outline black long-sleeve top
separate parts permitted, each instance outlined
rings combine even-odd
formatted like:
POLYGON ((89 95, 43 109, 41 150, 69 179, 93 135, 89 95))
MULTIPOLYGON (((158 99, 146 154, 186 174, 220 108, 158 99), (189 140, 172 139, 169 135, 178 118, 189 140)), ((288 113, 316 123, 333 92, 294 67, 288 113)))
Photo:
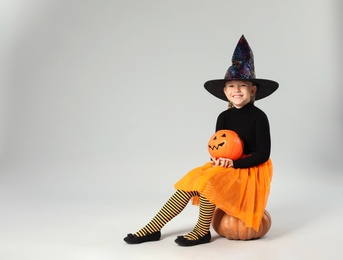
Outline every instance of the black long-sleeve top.
POLYGON ((251 156, 233 161, 234 168, 248 168, 265 162, 269 159, 271 147, 270 128, 268 119, 265 113, 260 109, 250 103, 239 109, 236 108, 232 108, 221 113, 218 117, 216 127, 216 131, 226 129, 235 131, 243 141, 244 145, 243 153, 251 156))

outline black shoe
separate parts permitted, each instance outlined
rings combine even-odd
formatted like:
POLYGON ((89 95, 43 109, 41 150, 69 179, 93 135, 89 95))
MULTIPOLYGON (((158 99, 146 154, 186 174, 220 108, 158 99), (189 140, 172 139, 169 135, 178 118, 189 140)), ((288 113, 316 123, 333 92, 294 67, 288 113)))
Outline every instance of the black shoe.
POLYGON ((159 240, 161 236, 161 232, 159 231, 157 231, 157 232, 140 237, 133 234, 128 234, 127 237, 124 238, 124 241, 129 244, 136 244, 153 241, 157 241, 159 240))
POLYGON ((193 246, 201 244, 208 243, 211 241, 211 235, 210 231, 205 235, 206 236, 200 237, 196 240, 190 240, 186 238, 183 236, 178 236, 176 240, 174 241, 180 246, 193 246))

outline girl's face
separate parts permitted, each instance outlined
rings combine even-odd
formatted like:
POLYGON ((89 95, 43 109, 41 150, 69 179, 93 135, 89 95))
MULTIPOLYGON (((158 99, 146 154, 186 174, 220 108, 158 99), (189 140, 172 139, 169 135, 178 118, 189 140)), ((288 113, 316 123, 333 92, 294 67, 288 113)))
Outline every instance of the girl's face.
POLYGON ((229 81, 225 83, 224 92, 228 100, 237 108, 241 108, 250 102, 252 97, 255 95, 256 91, 256 86, 252 83, 247 81, 233 80, 234 81, 229 81))

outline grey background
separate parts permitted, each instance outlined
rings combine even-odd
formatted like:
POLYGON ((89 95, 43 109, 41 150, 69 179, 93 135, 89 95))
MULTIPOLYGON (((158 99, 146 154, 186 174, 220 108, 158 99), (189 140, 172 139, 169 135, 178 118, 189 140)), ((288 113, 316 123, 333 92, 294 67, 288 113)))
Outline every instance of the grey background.
POLYGON ((158 257, 162 251, 171 258, 180 257, 201 259, 216 254, 217 258, 232 256, 236 259, 256 259, 267 250, 272 259, 303 259, 324 256, 334 259, 342 250, 337 243, 343 236, 338 220, 342 218, 342 162, 340 152, 342 145, 342 104, 341 100, 342 40, 342 4, 338 0, 244 1, 77 1, 12 0, 0 2, 1 36, 0 63, 0 200, 2 211, 0 218, 0 259, 78 259, 110 259, 120 255, 125 259, 158 257), (146 223, 173 192, 173 184, 189 170, 208 161, 206 145, 214 130, 217 115, 227 107, 226 103, 213 97, 204 90, 203 83, 208 80, 223 77, 231 61, 231 56, 239 38, 243 33, 254 51, 257 77, 277 80, 281 87, 273 95, 256 103, 269 117, 272 134, 272 159, 274 163, 274 176, 268 209, 272 215, 273 226, 265 239, 244 243, 215 238, 213 243, 186 251, 174 246, 174 237, 192 228, 197 218, 197 208, 190 207, 166 227, 164 239, 158 242, 129 248, 122 240, 126 233, 135 231, 146 223))

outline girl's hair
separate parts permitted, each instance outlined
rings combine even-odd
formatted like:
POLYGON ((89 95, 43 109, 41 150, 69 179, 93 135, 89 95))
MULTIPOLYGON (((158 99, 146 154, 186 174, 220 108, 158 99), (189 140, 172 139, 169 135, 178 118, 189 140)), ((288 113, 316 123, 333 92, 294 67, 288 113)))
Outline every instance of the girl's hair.
MULTIPOLYGON (((255 100, 256 93, 257 89, 255 92, 255 93, 251 98, 250 103, 254 104, 255 100)), ((228 104, 228 110, 234 107, 232 103, 229 101, 228 104)), ((254 86, 253 84, 252 86, 254 86)))
POLYGON ((228 102, 228 110, 233 108, 234 107, 232 103, 229 101, 228 102))

